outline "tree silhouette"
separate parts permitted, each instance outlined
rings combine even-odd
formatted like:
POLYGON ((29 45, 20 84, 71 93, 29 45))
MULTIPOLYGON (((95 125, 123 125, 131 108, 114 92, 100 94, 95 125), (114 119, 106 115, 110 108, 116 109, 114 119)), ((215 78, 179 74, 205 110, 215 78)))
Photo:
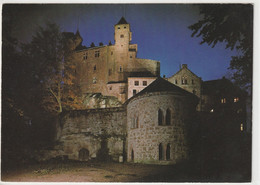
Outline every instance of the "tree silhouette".
POLYGON ((237 56, 233 56, 231 61, 229 69, 234 70, 233 78, 237 84, 241 86, 250 90, 252 85, 252 70, 253 38, 253 6, 249 4, 212 4, 208 5, 200 5, 200 13, 204 17, 196 23, 188 27, 193 31, 192 36, 195 36, 203 38, 200 44, 208 43, 207 44, 213 47, 220 42, 226 42, 226 48, 233 50, 235 47, 241 54, 237 56))
POLYGON ((61 113, 64 108, 76 109, 80 108, 80 98, 76 95, 78 95, 78 89, 75 84, 75 75, 76 65, 73 60, 72 51, 67 48, 66 40, 64 38, 60 29, 56 24, 52 23, 47 23, 45 27, 39 27, 36 33, 33 37, 31 42, 23 45, 23 52, 26 58, 31 61, 32 67, 31 73, 35 83, 35 88, 37 88, 37 95, 39 98, 42 107, 49 112, 54 113, 61 113))

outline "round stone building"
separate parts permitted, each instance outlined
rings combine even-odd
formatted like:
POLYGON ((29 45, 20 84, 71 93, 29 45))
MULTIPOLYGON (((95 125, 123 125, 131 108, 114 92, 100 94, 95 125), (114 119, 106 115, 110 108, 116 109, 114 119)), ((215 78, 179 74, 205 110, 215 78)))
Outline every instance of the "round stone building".
POLYGON ((159 77, 146 88, 136 95, 131 98, 126 102, 127 110, 127 158, 128 162, 135 162, 157 164, 173 164, 188 157, 187 133, 187 129, 192 122, 192 116, 195 112, 198 99, 195 95, 186 91, 159 77))

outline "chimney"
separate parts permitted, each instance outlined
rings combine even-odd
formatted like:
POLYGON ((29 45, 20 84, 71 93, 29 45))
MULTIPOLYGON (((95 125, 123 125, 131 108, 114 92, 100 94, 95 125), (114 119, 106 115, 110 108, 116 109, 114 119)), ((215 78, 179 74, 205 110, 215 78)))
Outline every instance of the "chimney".
POLYGON ((187 64, 182 64, 182 68, 187 68, 187 64))

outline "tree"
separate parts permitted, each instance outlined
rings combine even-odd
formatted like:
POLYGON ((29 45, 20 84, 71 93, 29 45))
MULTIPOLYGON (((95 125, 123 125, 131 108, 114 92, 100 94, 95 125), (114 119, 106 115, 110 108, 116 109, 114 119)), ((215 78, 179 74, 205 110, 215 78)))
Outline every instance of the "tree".
POLYGON ((233 78, 237 84, 246 89, 251 90, 252 84, 253 43, 253 6, 249 4, 212 4, 208 5, 200 5, 200 13, 204 17, 196 23, 188 27, 193 31, 192 36, 202 37, 200 44, 206 43, 214 47, 217 43, 222 42, 226 42, 226 48, 232 49, 237 49, 241 54, 237 56, 233 56, 231 60, 229 69, 234 70, 233 78))
POLYGON ((41 103, 41 106, 45 108, 48 112, 55 113, 61 113, 63 110, 63 108, 69 108, 76 109, 80 108, 80 98, 76 95, 78 95, 78 89, 75 83, 75 73, 76 65, 73 60, 72 52, 67 46, 65 38, 60 30, 59 26, 53 23, 48 23, 43 27, 39 27, 36 33, 33 37, 31 42, 23 45, 23 52, 25 56, 30 62, 32 66, 32 71, 31 71, 35 84, 34 88, 37 96, 41 103))

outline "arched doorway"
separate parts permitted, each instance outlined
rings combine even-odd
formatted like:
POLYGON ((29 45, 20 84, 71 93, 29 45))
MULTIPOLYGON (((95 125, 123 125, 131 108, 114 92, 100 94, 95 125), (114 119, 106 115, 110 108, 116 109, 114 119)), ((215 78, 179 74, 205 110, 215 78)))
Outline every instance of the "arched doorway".
POLYGON ((84 161, 88 160, 89 158, 89 150, 84 148, 82 148, 79 152, 79 157, 78 155, 79 159, 79 160, 84 161))

